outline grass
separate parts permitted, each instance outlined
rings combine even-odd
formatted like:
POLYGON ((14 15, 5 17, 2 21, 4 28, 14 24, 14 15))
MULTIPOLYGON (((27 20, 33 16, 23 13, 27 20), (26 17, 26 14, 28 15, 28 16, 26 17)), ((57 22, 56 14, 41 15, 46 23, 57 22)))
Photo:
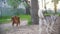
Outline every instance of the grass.
POLYGON ((28 20, 28 25, 31 25, 32 24, 31 20, 31 16, 29 15, 20 15, 21 20, 28 20))
MULTIPOLYGON (((21 15, 19 16, 21 20, 28 20, 28 25, 29 25, 33 24, 31 23, 31 19, 30 15, 21 15)), ((9 23, 7 22, 11 21, 6 19, 11 19, 11 17, 10 16, 7 16, 0 18, 0 24, 9 23)))
MULTIPOLYGON (((54 14, 45 14, 43 15, 48 16, 52 15, 54 14)), ((58 12, 56 15, 60 16, 60 14, 58 12)))
POLYGON ((20 15, 21 20, 28 20, 28 25, 31 25, 32 24, 31 20, 31 16, 29 15, 20 15))
POLYGON ((28 22, 28 25, 32 25, 32 21, 30 19, 28 22))
POLYGON ((0 19, 0 24, 7 23, 10 21, 6 19, 2 19, 1 21, 0 19))
POLYGON ((55 12, 57 13, 51 12, 46 12, 48 11, 44 12, 44 16, 46 16, 55 15, 53 14, 60 16, 60 12, 55 12))
POLYGON ((26 19, 26 20, 30 20, 31 19, 30 15, 20 15, 19 18, 20 16, 21 20, 26 19))
POLYGON ((0 17, 0 24, 7 23, 10 21, 6 19, 10 19, 10 16, 3 16, 5 17, 0 17))

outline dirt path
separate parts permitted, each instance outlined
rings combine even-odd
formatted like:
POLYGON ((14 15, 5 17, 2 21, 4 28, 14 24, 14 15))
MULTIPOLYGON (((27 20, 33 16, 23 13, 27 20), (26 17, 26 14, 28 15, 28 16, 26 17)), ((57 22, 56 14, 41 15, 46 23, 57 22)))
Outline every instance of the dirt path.
POLYGON ((19 27, 12 27, 11 23, 5 24, 1 24, 0 27, 0 34, 38 34, 38 25, 35 25, 27 26, 27 22, 28 21, 25 20, 21 21, 21 23, 19 27))

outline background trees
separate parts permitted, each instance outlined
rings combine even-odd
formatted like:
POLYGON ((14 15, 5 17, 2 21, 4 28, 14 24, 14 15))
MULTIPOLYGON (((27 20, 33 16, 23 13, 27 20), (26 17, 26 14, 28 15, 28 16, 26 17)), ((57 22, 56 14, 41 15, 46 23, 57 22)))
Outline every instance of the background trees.
POLYGON ((53 3, 54 1, 54 10, 56 14, 57 11, 57 5, 60 0, 52 0, 53 3))
MULTIPOLYGON (((10 5, 13 10, 16 11, 16 10, 19 6, 22 2, 25 7, 27 7, 28 6, 26 2, 27 1, 21 0, 7 0, 8 5, 10 5)), ((19 14, 18 10, 15 14, 15 15, 19 15, 19 14)))

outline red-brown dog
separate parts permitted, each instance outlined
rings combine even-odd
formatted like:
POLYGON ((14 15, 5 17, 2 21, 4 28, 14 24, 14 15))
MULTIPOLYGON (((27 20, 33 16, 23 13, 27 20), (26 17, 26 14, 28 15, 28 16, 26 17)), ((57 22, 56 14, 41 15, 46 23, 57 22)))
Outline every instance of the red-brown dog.
POLYGON ((13 16, 12 19, 12 25, 13 27, 15 23, 16 25, 17 27, 19 23, 20 26, 20 18, 17 16, 13 16))

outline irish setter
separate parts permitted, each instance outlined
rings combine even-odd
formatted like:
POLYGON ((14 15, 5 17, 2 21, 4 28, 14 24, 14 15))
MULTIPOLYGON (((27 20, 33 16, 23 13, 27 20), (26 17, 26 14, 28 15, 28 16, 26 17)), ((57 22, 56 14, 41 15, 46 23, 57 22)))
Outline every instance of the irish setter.
POLYGON ((17 27, 19 23, 20 26, 20 18, 17 16, 13 16, 12 19, 12 25, 13 27, 15 23, 16 25, 17 27))

